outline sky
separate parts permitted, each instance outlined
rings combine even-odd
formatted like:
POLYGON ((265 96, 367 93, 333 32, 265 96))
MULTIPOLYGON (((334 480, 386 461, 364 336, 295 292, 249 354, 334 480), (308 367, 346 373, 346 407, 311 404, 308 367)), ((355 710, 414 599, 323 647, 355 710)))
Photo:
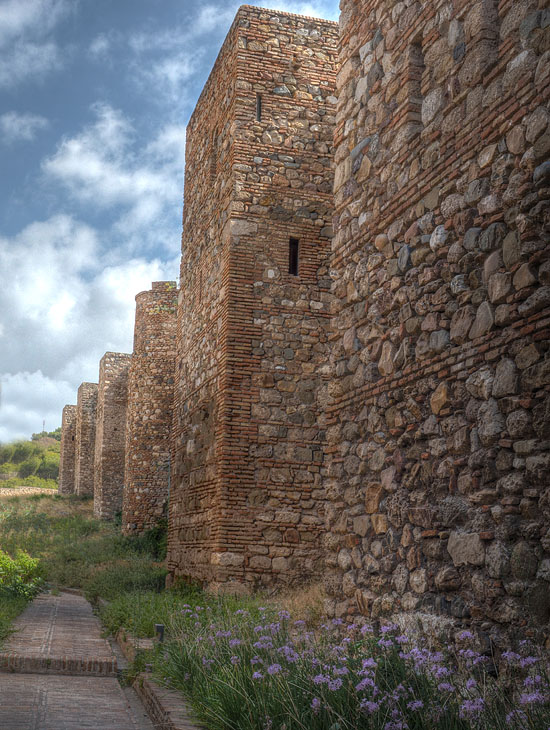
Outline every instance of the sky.
MULTIPOLYGON (((0 0, 0 442, 30 437, 31 433, 60 427, 63 405, 76 402, 77 387, 84 381, 97 382, 99 361, 106 351, 132 352, 135 294, 149 288, 153 280, 176 280, 179 275, 185 135, 185 127, 240 2, 184 0, 0 0)), ((290 12, 338 20, 338 0, 271 0, 269 7, 290 12)))

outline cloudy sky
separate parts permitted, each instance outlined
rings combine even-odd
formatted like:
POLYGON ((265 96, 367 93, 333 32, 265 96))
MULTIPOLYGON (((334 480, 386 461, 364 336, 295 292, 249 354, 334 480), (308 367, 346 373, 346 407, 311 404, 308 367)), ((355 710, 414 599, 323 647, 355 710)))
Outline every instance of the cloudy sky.
MULTIPOLYGON (((97 381, 99 361, 105 351, 131 352, 135 293, 150 288, 151 281, 178 278, 184 165, 185 126, 239 3, 192 0, 0 0, 0 443, 41 431, 43 419, 49 431, 60 425, 62 405, 76 402, 76 391, 81 381, 97 381)), ((272 0, 269 7, 337 20, 338 0, 272 0)))

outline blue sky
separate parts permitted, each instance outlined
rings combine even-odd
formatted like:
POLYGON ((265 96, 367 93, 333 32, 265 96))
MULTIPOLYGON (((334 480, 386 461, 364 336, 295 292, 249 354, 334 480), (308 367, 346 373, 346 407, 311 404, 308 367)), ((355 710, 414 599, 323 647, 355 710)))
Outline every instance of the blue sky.
MULTIPOLYGON (((81 381, 97 381, 99 360, 105 351, 131 352, 135 294, 150 287, 151 280, 176 279, 179 271, 185 134, 185 127, 239 3, 186 0, 0 0, 0 443, 41 430, 44 419, 48 431, 60 426, 62 405, 76 402, 76 391, 81 381)), ((337 20, 337 0, 281 0, 268 4, 272 8, 337 20)))

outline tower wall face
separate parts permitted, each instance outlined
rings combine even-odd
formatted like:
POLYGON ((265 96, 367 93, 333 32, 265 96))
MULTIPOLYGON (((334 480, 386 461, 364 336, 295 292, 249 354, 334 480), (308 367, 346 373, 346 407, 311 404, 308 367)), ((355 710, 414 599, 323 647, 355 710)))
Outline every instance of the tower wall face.
POLYGON ((136 296, 136 312, 134 346, 128 377, 128 388, 125 469, 122 514, 123 531, 127 534, 137 533, 154 526, 166 514, 170 479, 170 433, 171 429, 174 383, 176 316, 178 294, 175 282, 154 282, 150 291, 142 292, 136 296))
POLYGON ((93 495, 94 481, 93 471, 94 467, 95 433, 98 387, 97 383, 89 383, 85 382, 80 385, 78 390, 75 435, 75 493, 80 496, 93 495))
POLYGON ((128 354, 107 352, 100 362, 96 427, 96 438, 94 460, 94 513, 97 518, 111 521, 122 508, 122 498, 124 481, 126 417, 128 380, 128 373, 132 356, 128 354))
POLYGON ((174 429, 174 456, 169 525, 169 568, 174 576, 192 576, 216 588, 222 585, 237 588, 302 579, 320 570, 323 493, 319 476, 325 435, 319 403, 323 400, 328 376, 326 347, 330 297, 328 263, 332 210, 332 139, 335 107, 334 88, 337 26, 332 23, 244 6, 238 13, 188 127, 180 301, 178 313, 178 347, 174 429), (298 240, 298 275, 289 273, 289 238, 298 240))
POLYGON ((67 405, 63 408, 62 417, 62 424, 60 454, 59 475, 59 482, 58 491, 62 494, 73 494, 75 490, 75 449, 76 445, 75 440, 76 428, 77 406, 73 405, 67 405))
POLYGON ((546 566, 550 564, 549 341, 550 274, 548 217, 550 189, 548 105, 550 70, 548 14, 537 1, 475 1, 413 3, 343 0, 335 159, 335 233, 331 266, 336 276, 333 291, 338 301, 331 347, 333 377, 329 410, 326 486, 331 502, 327 512, 327 583, 330 611, 338 616, 359 611, 370 616, 415 611, 489 627, 496 639, 526 620, 543 626, 550 616, 546 566))

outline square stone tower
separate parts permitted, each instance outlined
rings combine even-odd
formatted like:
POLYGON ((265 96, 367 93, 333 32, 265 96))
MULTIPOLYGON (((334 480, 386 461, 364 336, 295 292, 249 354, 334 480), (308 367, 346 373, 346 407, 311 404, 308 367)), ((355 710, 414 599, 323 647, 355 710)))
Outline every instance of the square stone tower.
POLYGON ((77 405, 67 405, 63 408, 62 417, 62 424, 59 471, 59 485, 58 489, 61 494, 73 494, 75 487, 75 441, 76 427, 77 405))
POLYGON ((327 262, 330 246, 332 206, 332 152, 337 24, 244 5, 238 12, 187 128, 184 218, 178 328, 173 461, 169 527, 169 567, 173 577, 190 576, 215 588, 223 586, 242 591, 259 584, 305 578, 319 569, 323 495, 319 479, 325 433, 319 407, 325 389, 330 286, 327 262))
POLYGON ((132 356, 128 354, 107 352, 100 361, 97 411, 96 422, 96 438, 94 460, 94 513, 97 518, 106 520, 113 519, 122 509, 122 497, 124 481, 126 416, 128 393, 128 374, 132 356))
POLYGON ((94 481, 93 471, 94 467, 95 433, 98 384, 85 382, 78 387, 75 435, 75 493, 80 496, 87 495, 93 495, 94 481))

